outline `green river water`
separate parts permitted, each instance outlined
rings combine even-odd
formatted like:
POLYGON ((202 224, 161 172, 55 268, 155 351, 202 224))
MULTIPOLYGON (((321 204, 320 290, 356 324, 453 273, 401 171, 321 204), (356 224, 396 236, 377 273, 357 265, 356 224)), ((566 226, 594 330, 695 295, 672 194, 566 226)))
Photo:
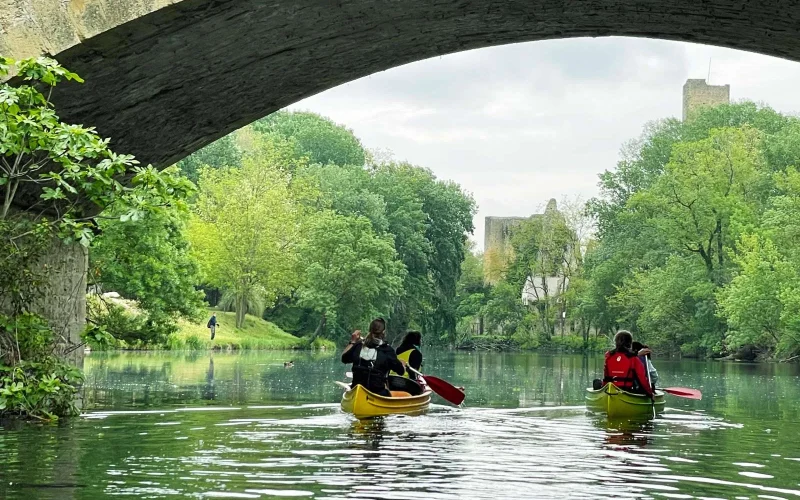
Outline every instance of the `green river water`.
POLYGON ((583 401, 585 388, 602 370, 602 356, 436 352, 427 354, 424 371, 468 388, 464 408, 453 408, 438 398, 425 416, 396 416, 361 422, 339 410, 340 389, 332 382, 344 379, 345 368, 334 353, 255 352, 233 353, 93 353, 85 358, 84 415, 55 425, 0 423, 0 499, 180 498, 368 498, 397 499, 544 498, 800 498, 800 365, 656 360, 663 385, 693 387, 703 390, 702 402, 669 397, 665 413, 654 420, 642 422, 609 422, 605 417, 586 413, 583 401), (293 358, 293 369, 282 365, 293 358))

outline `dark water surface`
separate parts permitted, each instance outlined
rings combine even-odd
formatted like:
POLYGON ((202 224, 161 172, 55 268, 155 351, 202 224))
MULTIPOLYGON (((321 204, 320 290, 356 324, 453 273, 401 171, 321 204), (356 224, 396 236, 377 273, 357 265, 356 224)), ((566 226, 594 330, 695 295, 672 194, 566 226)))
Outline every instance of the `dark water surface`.
POLYGON ((670 397, 665 414, 650 422, 615 422, 587 413, 583 405, 583 389, 601 370, 601 356, 438 352, 426 357, 425 371, 467 387, 467 401, 461 410, 438 401, 425 416, 397 416, 360 422, 339 410, 340 390, 332 383, 346 371, 333 354, 251 352, 231 354, 143 353, 92 354, 86 358, 85 416, 56 425, 4 424, 0 429, 0 498, 18 499, 169 498, 383 498, 387 499, 502 498, 800 498, 800 369, 797 365, 753 364, 661 360, 657 365, 665 386, 684 386, 702 389, 704 401, 691 401, 670 397), (296 366, 286 369, 282 364, 293 357, 296 366))

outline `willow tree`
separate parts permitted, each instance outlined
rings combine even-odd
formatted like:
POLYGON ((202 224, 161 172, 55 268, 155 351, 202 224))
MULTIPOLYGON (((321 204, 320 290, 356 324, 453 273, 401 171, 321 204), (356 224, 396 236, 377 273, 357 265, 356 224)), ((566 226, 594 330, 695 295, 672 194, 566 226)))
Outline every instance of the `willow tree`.
POLYGON ((206 283, 222 289, 224 299, 236 312, 236 326, 242 327, 247 313, 260 316, 266 306, 274 302, 277 297, 293 288, 297 280, 296 263, 296 249, 299 239, 301 213, 290 192, 290 178, 287 173, 297 166, 287 145, 280 141, 268 141, 261 145, 259 157, 249 156, 243 159, 241 168, 205 169, 200 171, 199 194, 189 232, 194 252, 199 260, 206 283))

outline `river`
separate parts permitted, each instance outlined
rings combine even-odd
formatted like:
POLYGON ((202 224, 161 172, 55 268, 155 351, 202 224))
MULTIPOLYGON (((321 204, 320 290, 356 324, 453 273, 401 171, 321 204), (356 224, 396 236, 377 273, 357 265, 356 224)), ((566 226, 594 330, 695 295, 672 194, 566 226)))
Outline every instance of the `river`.
POLYGON ((0 428, 0 499, 177 498, 370 498, 393 499, 545 498, 800 498, 800 365, 655 360, 664 385, 700 388, 705 396, 701 402, 670 397, 664 414, 652 421, 621 424, 587 412, 583 404, 584 389, 602 369, 602 356, 552 355, 533 353, 428 353, 424 371, 468 388, 464 408, 452 408, 438 398, 427 414, 415 417, 397 416, 360 422, 338 409, 341 392, 333 382, 344 379, 345 368, 333 353, 263 352, 209 353, 150 352, 146 353, 93 353, 85 359, 84 416, 52 425, 4 422, 0 428), (292 369, 282 364, 293 359, 292 369))

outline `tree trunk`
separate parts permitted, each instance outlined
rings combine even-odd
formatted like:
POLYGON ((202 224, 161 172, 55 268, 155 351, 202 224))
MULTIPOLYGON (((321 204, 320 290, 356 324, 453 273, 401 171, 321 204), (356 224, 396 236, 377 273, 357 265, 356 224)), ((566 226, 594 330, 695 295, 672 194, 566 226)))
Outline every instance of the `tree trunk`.
POLYGON ((246 314, 246 299, 244 295, 240 296, 237 301, 236 314, 236 327, 241 328, 244 326, 246 314))
POLYGON ((716 228, 717 236, 717 243, 718 259, 718 263, 721 270, 724 261, 723 246, 722 225, 722 221, 718 219, 716 228))
POLYGON ((327 321, 327 317, 326 312, 323 312, 317 327, 314 332, 311 340, 315 339, 321 335, 325 330, 327 321))

